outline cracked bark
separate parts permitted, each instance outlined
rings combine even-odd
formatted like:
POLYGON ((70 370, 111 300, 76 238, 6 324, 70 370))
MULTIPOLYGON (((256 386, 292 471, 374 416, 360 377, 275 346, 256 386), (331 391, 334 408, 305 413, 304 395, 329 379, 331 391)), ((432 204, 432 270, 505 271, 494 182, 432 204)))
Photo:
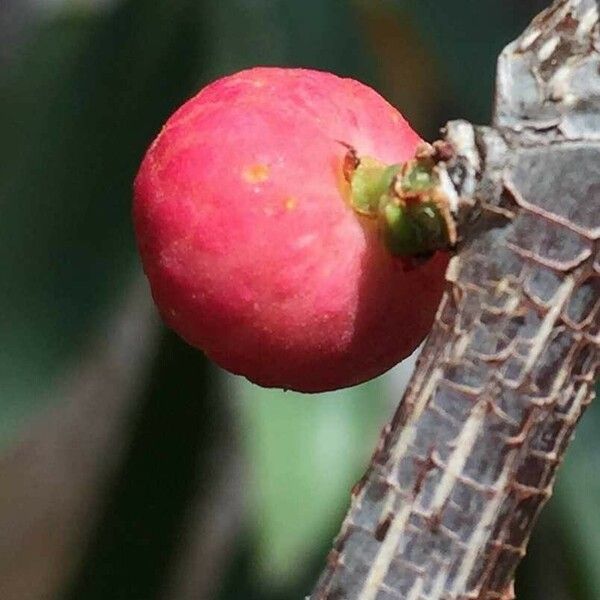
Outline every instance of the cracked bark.
POLYGON ((592 398, 600 364, 600 29, 597 0, 558 0, 499 56, 495 114, 493 127, 477 127, 463 121, 449 122, 444 137, 453 154, 437 167, 447 172, 462 203, 457 223, 462 241, 448 268, 447 287, 433 328, 397 414, 385 429, 365 476, 353 489, 351 506, 310 600, 453 600, 514 598, 512 580, 539 512, 551 494, 555 475, 579 419, 592 398))

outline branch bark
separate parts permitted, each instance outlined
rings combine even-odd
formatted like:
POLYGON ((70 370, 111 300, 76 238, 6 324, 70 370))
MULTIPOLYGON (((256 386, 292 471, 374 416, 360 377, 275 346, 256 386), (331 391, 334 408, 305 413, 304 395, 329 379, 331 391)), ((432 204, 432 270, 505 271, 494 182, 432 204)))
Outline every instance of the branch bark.
POLYGON ((499 60, 494 127, 476 127, 461 121, 448 123, 444 138, 450 152, 439 159, 438 170, 446 173, 461 202, 457 225, 462 240, 447 272, 447 288, 432 331, 404 397, 391 423, 385 428, 366 474, 353 490, 351 506, 310 600, 485 600, 514 598, 512 580, 539 512, 551 494, 555 475, 579 418, 592 399, 600 365, 600 33, 598 0, 558 0, 502 53, 499 60))

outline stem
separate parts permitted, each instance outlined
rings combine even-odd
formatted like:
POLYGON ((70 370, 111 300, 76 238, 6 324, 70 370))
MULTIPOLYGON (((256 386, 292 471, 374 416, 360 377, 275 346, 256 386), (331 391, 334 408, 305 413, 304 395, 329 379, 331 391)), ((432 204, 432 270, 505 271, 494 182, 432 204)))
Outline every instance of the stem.
POLYGON ((447 272, 447 287, 433 328, 406 393, 391 423, 386 426, 365 477, 353 489, 351 505, 310 600, 506 600, 514 598, 513 578, 540 510, 551 494, 556 472, 578 421, 594 395, 594 383, 600 372, 600 241, 598 237, 599 201, 590 191, 600 186, 599 151, 600 123, 589 115, 600 115, 596 75, 587 79, 577 76, 578 69, 600 64, 595 38, 598 25, 598 4, 589 0, 558 0, 500 57, 495 120, 499 128, 474 127, 464 121, 447 124, 445 148, 452 148, 452 155, 438 162, 440 181, 450 181, 462 205, 457 218, 461 241, 447 272), (569 55, 548 63, 548 48, 569 55), (563 87, 557 96, 557 80, 563 87))

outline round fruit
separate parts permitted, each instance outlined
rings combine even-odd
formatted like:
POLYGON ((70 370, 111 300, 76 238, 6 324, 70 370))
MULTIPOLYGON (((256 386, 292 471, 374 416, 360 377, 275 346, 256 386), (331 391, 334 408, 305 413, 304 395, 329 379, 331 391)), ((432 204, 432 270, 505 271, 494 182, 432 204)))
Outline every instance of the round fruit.
POLYGON ((170 118, 146 154, 135 181, 133 214, 138 246, 154 299, 165 321, 190 344, 204 350, 219 365, 264 386, 316 392, 359 384, 384 372, 411 353, 429 331, 442 292, 446 255, 439 253, 416 267, 390 254, 379 235, 376 222, 353 211, 349 201, 350 187, 344 175, 348 148, 388 164, 411 159, 420 140, 401 115, 378 94, 361 83, 322 72, 300 69, 254 68, 216 81, 187 102, 170 118))

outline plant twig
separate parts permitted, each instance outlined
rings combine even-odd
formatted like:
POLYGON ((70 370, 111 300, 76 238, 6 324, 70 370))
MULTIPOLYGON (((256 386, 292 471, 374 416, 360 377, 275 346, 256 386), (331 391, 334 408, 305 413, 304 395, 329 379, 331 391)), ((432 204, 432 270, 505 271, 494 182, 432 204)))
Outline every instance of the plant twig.
POLYGON ((462 240, 447 272, 447 288, 432 331, 398 411, 385 430, 366 474, 353 491, 351 506, 310 600, 501 600, 513 598, 513 577, 539 512, 551 494, 555 475, 580 415, 592 399, 600 363, 600 31, 597 0, 558 0, 500 55, 494 127, 476 127, 461 121, 448 123, 445 134, 446 152, 437 167, 447 173, 461 201, 458 230, 462 240))

